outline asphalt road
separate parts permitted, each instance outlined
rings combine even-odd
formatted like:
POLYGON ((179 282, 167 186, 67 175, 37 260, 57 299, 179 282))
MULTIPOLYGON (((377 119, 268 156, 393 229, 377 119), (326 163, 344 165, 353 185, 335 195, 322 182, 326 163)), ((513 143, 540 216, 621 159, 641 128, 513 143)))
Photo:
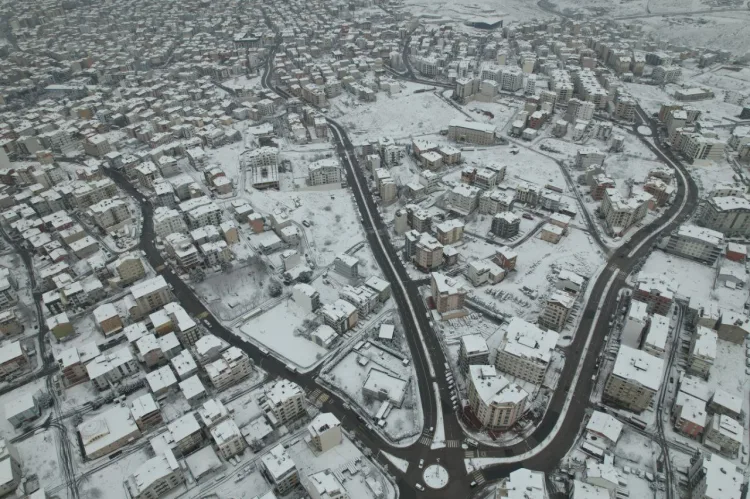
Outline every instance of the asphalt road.
MULTIPOLYGON (((501 449, 485 446, 479 447, 486 457, 508 457, 523 454, 550 435, 562 412, 568 392, 573 392, 573 398, 559 430, 544 450, 522 462, 491 466, 482 472, 488 482, 499 480, 521 466, 542 471, 552 471, 574 443, 589 404, 588 399, 592 389, 595 363, 609 329, 609 318, 616 311, 618 290, 624 286, 627 274, 648 254, 655 239, 648 239, 656 233, 668 233, 682 223, 697 205, 697 188, 680 163, 674 163, 685 175, 685 179, 678 175, 678 188, 674 203, 654 222, 642 228, 624 245, 613 253, 606 268, 595 282, 588 284, 594 287, 590 299, 583 309, 581 322, 572 344, 566 351, 566 360, 557 389, 541 422, 529 438, 519 444, 501 449), (584 346, 592 326, 594 331, 590 346, 584 354, 584 346), (574 386, 573 382, 579 365, 582 369, 574 386), (676 220, 663 224, 677 214, 676 220)), ((388 231, 367 188, 367 179, 358 164, 354 148, 345 130, 330 118, 329 125, 356 201, 369 244, 386 278, 391 284, 393 297, 399 308, 417 378, 426 429, 436 425, 438 402, 433 391, 433 380, 439 383, 446 440, 462 440, 463 436, 457 416, 446 402, 450 396, 445 383, 444 354, 432 329, 417 286, 410 280, 387 235, 388 231)), ((405 474, 396 472, 401 497, 468 497, 470 479, 464 468, 465 451, 458 446, 432 450, 419 442, 405 449, 394 447, 360 421, 357 414, 334 396, 322 409, 335 414, 357 439, 374 452, 383 450, 416 464, 421 458, 428 464, 438 461, 447 468, 451 478, 448 486, 440 491, 418 492, 413 485, 421 481, 421 470, 413 464, 405 474)), ((302 375, 290 372, 281 361, 264 355, 254 346, 229 331, 210 314, 191 289, 167 266, 160 272, 171 286, 176 297, 190 314, 199 315, 207 312, 212 333, 246 352, 272 376, 290 379, 309 391, 319 388, 315 381, 315 372, 302 375)), ((153 267, 158 268, 165 263, 155 245, 153 229, 153 210, 149 200, 136 190, 120 172, 107 169, 107 175, 140 203, 144 219, 140 247, 153 267)), ((274 87, 271 80, 272 52, 261 82, 284 97, 287 93, 274 87)), ((661 158, 670 159, 646 139, 646 144, 661 158)), ((648 120, 640 111, 639 122, 648 120)))

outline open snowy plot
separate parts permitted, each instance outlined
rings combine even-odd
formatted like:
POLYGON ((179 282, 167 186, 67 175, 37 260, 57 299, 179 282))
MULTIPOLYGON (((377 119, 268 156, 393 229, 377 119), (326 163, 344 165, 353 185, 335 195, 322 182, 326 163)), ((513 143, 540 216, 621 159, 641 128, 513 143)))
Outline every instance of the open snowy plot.
POLYGON ((353 142, 389 137, 398 140, 405 140, 412 136, 437 133, 441 130, 447 128, 449 122, 454 119, 467 119, 464 115, 430 91, 415 93, 415 90, 427 89, 432 87, 407 82, 401 92, 389 97, 385 92, 378 92, 376 101, 367 103, 355 101, 353 105, 348 106, 345 99, 333 99, 333 107, 339 109, 342 114, 336 120, 348 130, 353 142))
POLYGON ((224 81, 222 85, 228 88, 235 89, 243 89, 243 90, 256 88, 256 87, 260 88, 261 82, 261 77, 257 76, 239 75, 224 81))
POLYGON ((363 394, 362 388, 369 375, 371 369, 376 369, 408 382, 402 408, 393 407, 386 419, 386 425, 383 431, 392 439, 396 441, 404 440, 421 432, 419 412, 414 407, 419 404, 415 396, 414 391, 411 367, 403 366, 400 359, 374 345, 364 346, 358 351, 351 350, 333 364, 329 364, 325 366, 321 376, 326 382, 341 390, 368 414, 374 416, 383 402, 363 394))
POLYGON ((312 324, 306 325, 305 320, 311 318, 292 299, 285 299, 273 308, 243 324, 240 330, 243 335, 273 351, 279 356, 287 359, 301 368, 306 368, 311 366, 329 351, 302 336, 297 329, 308 330, 312 324))
MULTIPOLYGON (((239 160, 241 153, 245 150, 243 141, 238 141, 215 148, 205 148, 206 158, 206 170, 215 167, 219 167, 230 179, 235 180, 239 178, 240 167, 239 160)), ((244 125, 240 123, 235 123, 232 127, 242 130, 244 125)), ((193 168, 189 166, 182 171, 189 171, 193 168)), ((204 181, 201 178, 200 184, 203 185, 204 181)), ((237 181, 234 186, 240 187, 237 181)))
POLYGON ((385 477, 362 453, 345 434, 340 444, 321 454, 314 452, 302 438, 293 441, 287 451, 295 463, 301 477, 305 477, 315 473, 329 469, 343 478, 342 483, 349 498, 366 499, 379 497, 374 494, 366 481, 370 480, 374 483, 378 483, 383 491, 382 499, 390 499, 396 495, 391 484, 385 477))
POLYGON ((747 87, 750 83, 750 68, 738 68, 736 70, 727 69, 724 65, 707 71, 701 70, 694 73, 685 71, 684 73, 689 75, 690 81, 720 89, 742 92, 746 91, 747 87))
MULTIPOLYGON (((502 98, 495 102, 488 102, 472 101, 464 108, 472 116, 475 121, 479 121, 491 124, 500 130, 504 129, 512 120, 516 113, 522 109, 523 105, 523 101, 507 98, 502 98)), ((450 89, 443 94, 450 99, 450 89)))
POLYGON ((59 459, 57 450, 58 442, 57 443, 56 429, 51 429, 35 434, 14 444, 19 455, 23 468, 27 474, 36 474, 39 481, 40 487, 46 489, 49 493, 53 487, 61 483, 63 471, 59 464, 59 459))
POLYGON ((714 188, 718 184, 725 183, 734 184, 736 173, 727 161, 722 161, 719 163, 713 163, 707 166, 689 166, 688 170, 690 174, 695 181, 700 191, 701 197, 706 197, 714 188))
MULTIPOLYGON (((493 219, 493 215, 487 214, 480 214, 470 220, 466 220, 464 234, 475 235, 492 238, 499 243, 503 243, 503 239, 497 237, 490 233, 493 219)), ((535 229, 540 222, 540 219, 536 218, 532 221, 521 216, 523 212, 520 210, 509 210, 520 217, 520 223, 518 235, 514 240, 518 240, 530 231, 535 229)), ((476 255, 464 255, 470 260, 478 256, 476 255)), ((570 202, 576 202, 571 199, 570 202)))
POLYGON ((30 284, 26 267, 18 254, 14 253, 10 253, 5 255, 0 256, 0 266, 4 267, 10 271, 10 275, 15 279, 17 286, 16 290, 18 298, 18 302, 15 306, 16 312, 20 321, 25 327, 23 334, 25 336, 36 333, 36 315, 34 305, 34 299, 31 292, 30 284))
MULTIPOLYGON (((671 84, 666 85, 664 90, 657 86, 632 83, 622 83, 648 114, 658 113, 662 104, 688 104, 692 107, 701 111, 701 120, 718 124, 729 124, 733 122, 725 118, 739 116, 742 108, 733 104, 723 102, 724 92, 714 87, 715 98, 681 103, 671 95, 682 86, 671 84)), ((682 82, 685 87, 696 86, 710 86, 703 83, 684 78, 682 82)))
POLYGON ((403 4, 406 11, 413 13, 417 17, 424 17, 423 22, 432 21, 436 23, 442 20, 454 23, 458 21, 475 21, 493 23, 502 19, 506 24, 512 21, 525 21, 549 16, 537 6, 536 2, 529 2, 521 0, 461 0, 451 1, 405 0, 403 4))
POLYGON ((72 319, 72 323, 74 334, 64 341, 66 342, 50 341, 50 348, 56 359, 61 352, 74 347, 79 348, 88 343, 100 343, 104 342, 105 338, 103 334, 97 325, 92 313, 87 313, 72 319))
MULTIPOLYGON (((565 179, 558 165, 554 160, 525 147, 512 147, 519 152, 511 154, 509 146, 494 146, 494 147, 478 148, 471 150, 464 149, 462 156, 465 162, 475 162, 479 165, 484 164, 493 164, 507 167, 505 179, 500 185, 515 185, 523 181, 533 182, 542 186, 550 184, 560 188, 564 191, 568 191, 565 179)), ((449 176, 455 180, 460 180, 460 171, 449 176)))
POLYGON ((723 308, 742 312, 747 294, 747 290, 731 290, 720 285, 714 290, 714 282, 716 274, 716 269, 700 263, 660 251, 654 251, 649 256, 642 268, 641 273, 645 275, 651 275, 660 276, 673 283, 673 288, 677 294, 690 297, 692 303, 699 303, 707 307, 713 301, 723 308))
POLYGON ((632 188, 634 193, 642 189, 641 185, 645 182, 650 172, 655 168, 664 165, 659 161, 647 159, 626 152, 609 154, 605 161, 605 173, 613 179, 618 186, 622 186, 628 179, 632 179, 636 185, 632 188))
POLYGON ((276 191, 272 190, 260 191, 250 189, 249 200, 255 210, 265 215, 280 210, 286 210, 290 218, 299 224, 298 228, 304 235, 310 250, 310 257, 319 267, 330 265, 336 256, 352 247, 354 243, 365 239, 359 218, 359 212, 348 189, 334 189, 326 192, 308 191, 276 191), (292 198, 299 198, 300 208, 295 208, 292 198), (312 225, 307 229, 301 223, 306 220, 312 225))
MULTIPOLYGON (((23 433, 22 428, 16 429, 13 426, 7 419, 5 412, 5 407, 23 395, 32 394, 37 394, 40 390, 46 392, 46 382, 44 377, 25 384, 17 388, 10 392, 0 395, 0 436, 9 440, 18 435, 23 433)), ((48 410, 43 410, 41 416, 37 419, 26 424, 25 426, 36 425, 44 421, 48 413, 48 410)))
MULTIPOLYGON (((742 55, 750 49, 750 14, 745 10, 737 10, 730 12, 720 12, 681 16, 676 15, 641 18, 636 20, 643 25, 646 32, 652 32, 660 39, 667 39, 674 43, 690 47, 705 47, 715 50, 728 50, 738 55, 742 55)), ((649 2, 654 13, 658 12, 662 0, 658 2, 649 2)), ((683 12, 695 10, 701 10, 701 7, 695 8, 687 7, 679 10, 683 12)))
POLYGON ((466 280, 464 285, 469 291, 474 290, 474 296, 476 300, 502 313, 521 317, 533 323, 544 304, 544 299, 551 289, 553 276, 553 266, 559 269, 567 269, 589 278, 604 260, 601 251, 589 235, 579 229, 573 229, 556 245, 542 240, 535 235, 515 249, 518 255, 516 270, 508 275, 505 280, 494 286, 486 286, 476 289, 466 280), (522 288, 526 288, 525 294, 522 288))
POLYGON ((204 281, 194 284, 194 289, 206 305, 222 320, 231 320, 255 308, 265 301, 271 299, 269 292, 269 284, 275 277, 263 260, 256 256, 250 256, 244 261, 235 261, 231 270, 227 272, 218 272, 207 276, 204 281))

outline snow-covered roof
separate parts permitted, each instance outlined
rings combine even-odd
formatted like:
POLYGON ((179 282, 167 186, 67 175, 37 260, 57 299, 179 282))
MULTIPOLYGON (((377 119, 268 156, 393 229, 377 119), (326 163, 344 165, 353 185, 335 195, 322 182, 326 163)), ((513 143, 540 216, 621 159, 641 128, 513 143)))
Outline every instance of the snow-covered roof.
POLYGON ((727 409, 735 414, 740 414, 742 411, 742 398, 733 395, 721 389, 717 389, 714 393, 711 399, 711 403, 727 409))
POLYGON ((81 423, 77 428, 79 433, 87 455, 91 455, 101 450, 131 434, 140 434, 137 426, 135 423, 129 408, 116 405, 110 409, 81 423))
POLYGON ((697 425, 703 428, 706 426, 708 416, 706 410, 706 402, 691 396, 687 396, 682 399, 682 405, 679 417, 690 423, 697 425))
POLYGON ((439 294, 445 294, 449 295, 461 293, 467 293, 459 281, 440 272, 433 272, 431 275, 436 288, 439 294))
POLYGON ((646 340, 646 344, 660 350, 664 350, 669 333, 670 319, 664 316, 655 313, 651 318, 651 323, 646 340))
POLYGON ((743 435, 743 428, 742 424, 727 415, 719 414, 715 414, 712 419, 709 427, 723 436, 740 444, 742 443, 743 435))
POLYGON ((179 383, 180 389, 187 401, 203 396, 206 392, 205 388, 200 380, 197 375, 194 375, 189 378, 179 383))
POLYGON ((610 499, 610 494, 608 489, 598 486, 586 483, 578 480, 574 480, 571 496, 577 499, 610 499))
POLYGON ((698 325, 696 328, 694 335, 694 342, 691 351, 691 355, 707 359, 716 359, 718 336, 717 332, 707 327, 698 325))
POLYGON ((200 431, 200 426, 193 413, 189 413, 175 420, 168 425, 168 429, 175 443, 178 443, 192 434, 200 431))
POLYGON ((236 438, 242 438, 240 430, 234 420, 230 418, 228 418, 219 423, 211 429, 211 435, 215 442, 219 446, 236 438))
POLYGON ((461 336, 460 341, 465 352, 469 355, 474 355, 486 353, 489 353, 489 348, 485 339, 479 334, 470 334, 461 336))
POLYGON ((613 443, 616 443, 623 429, 623 423, 612 416, 606 413, 599 411, 594 411, 591 416, 586 426, 587 431, 596 433, 603 436, 613 443))
POLYGON ((137 468, 128 483, 134 495, 139 495, 146 490, 157 481, 168 476, 181 468, 170 449, 166 449, 162 455, 150 459, 137 468))
POLYGON ((391 324, 382 324, 379 329, 379 333, 378 338, 381 339, 389 340, 393 339, 395 328, 395 326, 391 324))
POLYGON ((703 497, 737 499, 741 498, 741 490, 744 480, 744 476, 733 463, 715 454, 709 454, 704 456, 702 465, 705 476, 706 489, 703 493, 703 497))
POLYGON ((167 288, 167 284, 163 276, 160 275, 153 278, 134 284, 130 289, 132 296, 137 299, 164 288, 167 288))
POLYGON ((145 416, 159 410, 159 407, 154 400, 152 394, 147 393, 134 400, 131 406, 131 413, 136 420, 140 419, 145 416))
POLYGON ((661 383, 664 361, 645 352, 630 347, 626 345, 621 345, 615 363, 612 373, 614 375, 645 387, 654 391, 657 391, 661 383))
POLYGON ((100 323, 108 319, 115 317, 119 315, 115 306, 111 303, 106 303, 97 307, 93 312, 96 322, 100 323))
POLYGON ((284 379, 280 379, 264 385, 264 391, 268 400, 274 406, 282 405, 284 401, 292 397, 303 394, 301 387, 295 383, 284 379))
POLYGON ((545 363, 549 363, 553 351, 559 338, 559 334, 553 331, 544 331, 535 325, 528 322, 518 317, 513 317, 507 325, 505 329, 506 331, 505 344, 501 347, 503 351, 515 356, 534 360, 545 363))
POLYGON ((644 302, 636 300, 631 300, 630 305, 628 309, 628 320, 635 320, 645 324, 645 323, 649 316, 648 311, 648 304, 644 302))
POLYGON ((695 239, 699 240, 707 244, 717 246, 723 243, 724 239, 723 234, 717 231, 702 227, 690 224, 684 224, 678 228, 678 236, 686 238, 695 239))
POLYGON ((152 392, 155 393, 168 388, 177 384, 177 380, 174 373, 169 365, 165 365, 159 369, 151 372, 146 375, 147 382, 152 392))
POLYGON ((277 481, 281 479, 291 471, 295 469, 295 464, 287 452, 283 445, 279 444, 261 457, 261 461, 273 479, 277 481))
POLYGON ((546 491, 545 476, 543 472, 528 470, 530 469, 522 468, 515 471, 511 472, 503 488, 506 492, 505 496, 509 499, 546 499, 548 496, 546 491))
POLYGON ((463 128, 485 132, 494 133, 496 129, 494 125, 475 122, 471 122, 463 120, 451 120, 449 124, 450 127, 454 127, 463 128))
POLYGON ((494 366, 484 365, 470 365, 470 379, 477 393, 485 405, 518 404, 528 397, 528 393, 519 386, 511 383, 508 379, 501 375, 498 375, 494 366))

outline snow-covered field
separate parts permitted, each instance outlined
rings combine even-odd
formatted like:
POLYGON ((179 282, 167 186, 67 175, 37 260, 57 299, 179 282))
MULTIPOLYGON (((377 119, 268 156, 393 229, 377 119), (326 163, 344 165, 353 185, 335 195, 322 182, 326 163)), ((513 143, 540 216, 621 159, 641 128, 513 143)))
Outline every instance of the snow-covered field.
POLYGON ((430 88, 424 85, 406 82, 401 82, 404 87, 401 92, 389 97, 386 93, 378 92, 376 102, 367 103, 359 102, 345 95, 332 101, 332 108, 337 111, 332 115, 348 130, 353 142, 368 139, 390 137, 396 140, 402 140, 410 137, 437 133, 442 129, 447 129, 449 122, 453 119, 467 119, 460 112, 429 91, 416 94, 415 90, 430 88))

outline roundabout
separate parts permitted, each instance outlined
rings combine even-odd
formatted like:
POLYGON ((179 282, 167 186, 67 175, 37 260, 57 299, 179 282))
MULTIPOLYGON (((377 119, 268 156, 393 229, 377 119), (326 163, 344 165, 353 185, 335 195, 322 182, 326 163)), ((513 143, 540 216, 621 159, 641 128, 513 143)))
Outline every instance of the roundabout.
POLYGON ((433 489, 440 489, 445 487, 448 483, 449 479, 449 475, 446 469, 442 466, 438 464, 433 464, 427 467, 426 467, 423 473, 424 484, 433 489))

